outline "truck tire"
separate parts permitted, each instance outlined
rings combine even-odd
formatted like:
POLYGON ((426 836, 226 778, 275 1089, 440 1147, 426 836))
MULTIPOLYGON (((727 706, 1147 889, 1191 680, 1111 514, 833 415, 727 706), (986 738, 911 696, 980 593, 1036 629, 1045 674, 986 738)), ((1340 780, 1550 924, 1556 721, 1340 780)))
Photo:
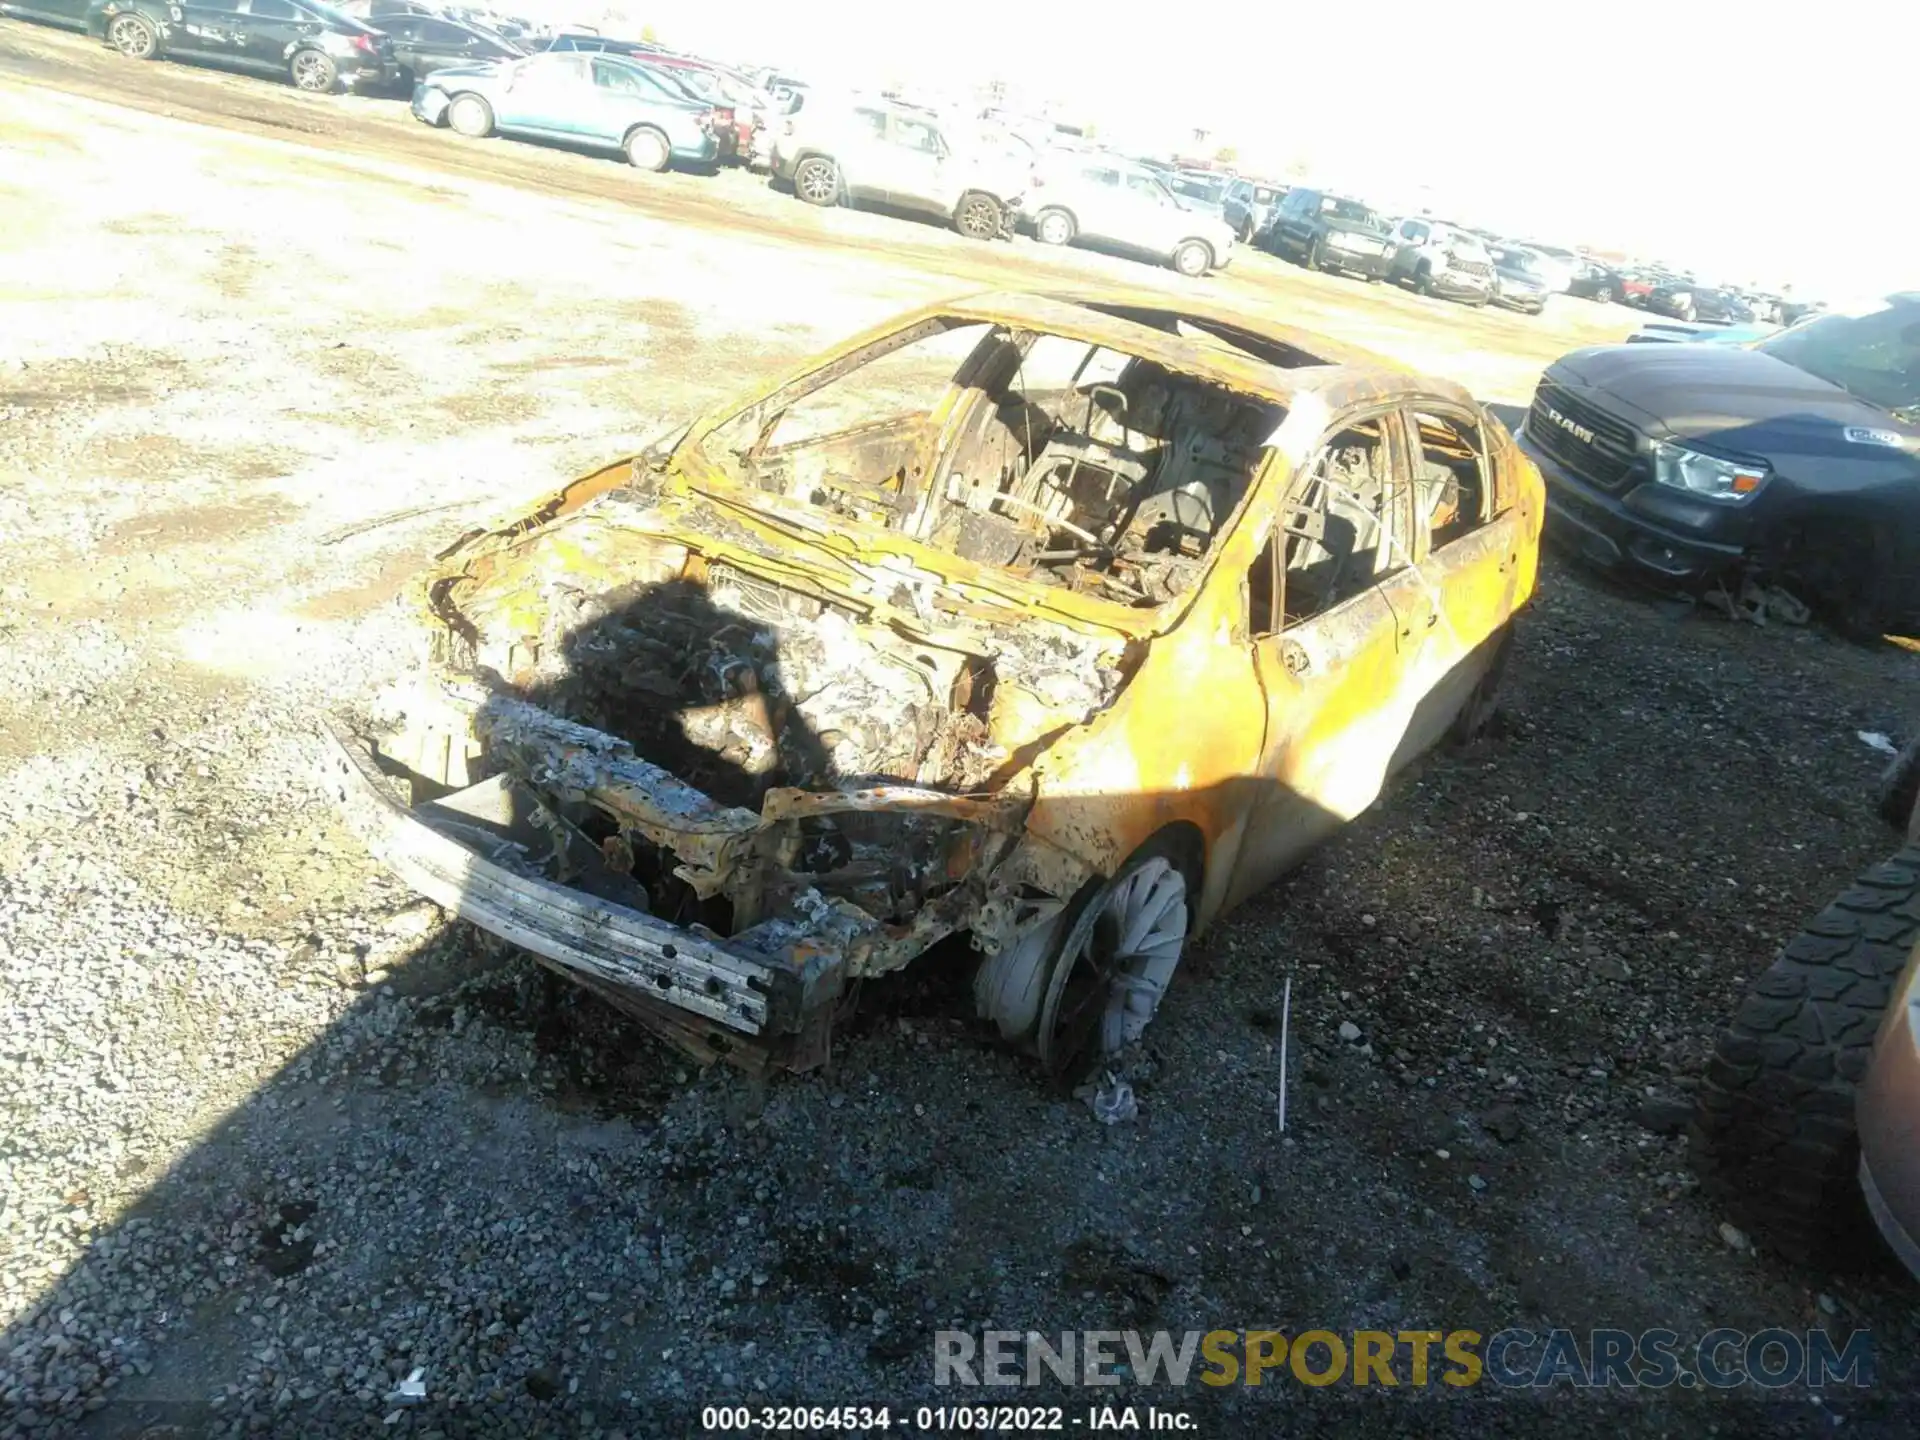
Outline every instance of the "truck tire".
POLYGON ((1700 1090, 1689 1142, 1708 1191, 1723 1202, 1733 1217, 1767 1235, 1789 1259, 1830 1264, 1857 1259, 1870 1252, 1874 1231, 1857 1183, 1858 1145, 1853 1104, 1894 982, 1905 968, 1920 926, 1920 850, 1912 846, 1866 872, 1792 940, 1751 988, 1718 1041, 1700 1090))

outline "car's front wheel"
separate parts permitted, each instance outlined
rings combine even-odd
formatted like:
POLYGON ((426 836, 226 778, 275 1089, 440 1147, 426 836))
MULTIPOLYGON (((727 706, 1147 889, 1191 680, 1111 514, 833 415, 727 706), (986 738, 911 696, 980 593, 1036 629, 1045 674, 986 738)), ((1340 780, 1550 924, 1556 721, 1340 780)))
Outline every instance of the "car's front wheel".
POLYGON ((1873 1231, 1857 1183, 1856 1094, 1867 1070, 1876 1030, 1920 930, 1920 849, 1909 849, 1866 872, 1792 940, 1753 985, 1719 1040, 1702 1084, 1689 1144, 1709 1186, 1742 1222, 1763 1229, 1795 1259, 1837 1259, 1873 1231))
POLYGON ((447 125, 457 133, 470 138, 484 138, 493 132, 495 121, 490 105, 478 95, 468 93, 455 96, 449 103, 446 112, 447 125))
POLYGON ((1038 215, 1035 224, 1035 236, 1042 243, 1055 246, 1067 245, 1073 238, 1075 233, 1074 221, 1066 212, 1058 209, 1049 209, 1038 215))
POLYGON ((1173 253, 1171 260, 1172 268, 1184 276, 1197 277, 1206 273, 1213 265, 1212 249, 1203 241, 1191 238, 1178 246, 1173 253))
POLYGON ((629 164, 637 169, 655 173, 665 171, 671 162, 671 147, 665 135, 655 129, 643 126, 635 129, 625 138, 623 149, 629 164))
POLYGON ((794 189, 798 198, 812 205, 827 206, 837 203, 841 195, 841 179, 836 163, 827 157, 813 156, 801 162, 794 173, 794 189))
POLYGON ((1004 209, 995 198, 982 192, 974 191, 964 195, 956 208, 954 219, 955 228, 963 235, 975 240, 991 240, 1001 232, 1004 221, 1004 209))
POLYGON ((109 45, 122 55, 136 60, 148 60, 156 57, 159 50, 158 34, 151 22, 136 14, 123 14, 114 18, 107 27, 106 38, 109 45))
POLYGON ((335 88, 338 78, 337 66, 330 57, 315 49, 303 48, 295 52, 290 61, 288 73, 292 84, 300 90, 311 93, 329 93, 335 88))

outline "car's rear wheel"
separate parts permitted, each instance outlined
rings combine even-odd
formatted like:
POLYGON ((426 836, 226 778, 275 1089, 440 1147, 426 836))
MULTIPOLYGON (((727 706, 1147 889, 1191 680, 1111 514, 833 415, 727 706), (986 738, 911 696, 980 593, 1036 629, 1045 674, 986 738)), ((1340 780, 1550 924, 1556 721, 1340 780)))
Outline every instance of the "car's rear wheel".
POLYGON ((1177 246, 1171 258, 1172 268, 1184 276, 1195 277, 1203 275, 1212 267, 1213 261, 1212 249, 1203 241, 1190 239, 1177 246))
POLYGON ((955 211, 954 222, 956 230, 969 238, 980 240, 992 240, 1002 231, 1005 210, 995 198, 982 192, 972 191, 963 195, 955 211))
POLYGON ((155 27, 143 17, 133 14, 122 14, 111 21, 106 32, 108 44, 123 56, 139 60, 154 59, 158 53, 158 36, 155 27))
POLYGON ((484 138, 493 132, 495 121, 490 105, 478 95, 464 93, 451 98, 446 113, 447 125, 457 133, 470 138, 484 138))
POLYGON ((842 189, 841 178, 834 160, 814 155, 802 161, 795 171, 794 188, 796 195, 805 202, 818 206, 833 205, 839 201, 842 189))
POLYGON ((1739 1221, 1766 1232, 1792 1259, 1832 1261, 1867 1252, 1873 1228, 1859 1191, 1855 1097, 1868 1066, 1873 1038, 1920 929, 1920 849, 1910 848, 1865 873, 1805 928, 1754 983, 1719 1040, 1702 1084, 1689 1144, 1709 1188, 1739 1221))
POLYGON ((1513 641, 1513 622, 1509 622, 1483 643, 1491 649, 1486 665, 1450 727, 1450 736, 1456 743, 1467 744, 1478 740, 1487 734, 1499 710, 1501 689, 1513 641))
POLYGON ((337 67, 331 58, 315 49, 304 48, 296 51, 289 61, 289 78, 295 87, 308 93, 330 93, 336 86, 338 79, 337 67))
POLYGON ((1043 211, 1035 220, 1035 236, 1042 243, 1055 246, 1066 245, 1074 238, 1075 227, 1072 217, 1065 211, 1056 208, 1043 211))
POLYGON ((656 173, 666 170, 671 162, 671 146, 665 135, 653 128, 642 126, 635 129, 626 136, 623 149, 629 164, 638 169, 656 173))

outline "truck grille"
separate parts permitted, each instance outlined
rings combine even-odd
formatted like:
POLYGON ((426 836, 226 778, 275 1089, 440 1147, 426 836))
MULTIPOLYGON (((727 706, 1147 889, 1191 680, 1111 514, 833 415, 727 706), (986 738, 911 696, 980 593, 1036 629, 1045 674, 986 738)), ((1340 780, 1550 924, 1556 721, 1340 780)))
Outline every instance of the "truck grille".
POLYGON ((1538 386, 1526 423, 1526 433, 1536 445, 1579 477, 1604 490, 1616 490, 1625 482, 1636 457, 1635 434, 1629 426, 1551 382, 1544 381, 1538 386))

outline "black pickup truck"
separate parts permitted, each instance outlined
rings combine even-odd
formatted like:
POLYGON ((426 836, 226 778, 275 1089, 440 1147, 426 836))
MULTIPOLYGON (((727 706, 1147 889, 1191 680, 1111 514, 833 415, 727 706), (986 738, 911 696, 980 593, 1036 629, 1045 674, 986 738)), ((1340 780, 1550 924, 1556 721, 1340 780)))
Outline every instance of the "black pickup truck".
POLYGON ((1577 350, 1548 367, 1518 437, 1547 480, 1549 529, 1593 561, 1675 583, 1708 584, 1749 577, 1799 595, 1848 634, 1920 633, 1920 292, 1906 292, 1866 310, 1829 314, 1749 344, 1618 345, 1577 350))

